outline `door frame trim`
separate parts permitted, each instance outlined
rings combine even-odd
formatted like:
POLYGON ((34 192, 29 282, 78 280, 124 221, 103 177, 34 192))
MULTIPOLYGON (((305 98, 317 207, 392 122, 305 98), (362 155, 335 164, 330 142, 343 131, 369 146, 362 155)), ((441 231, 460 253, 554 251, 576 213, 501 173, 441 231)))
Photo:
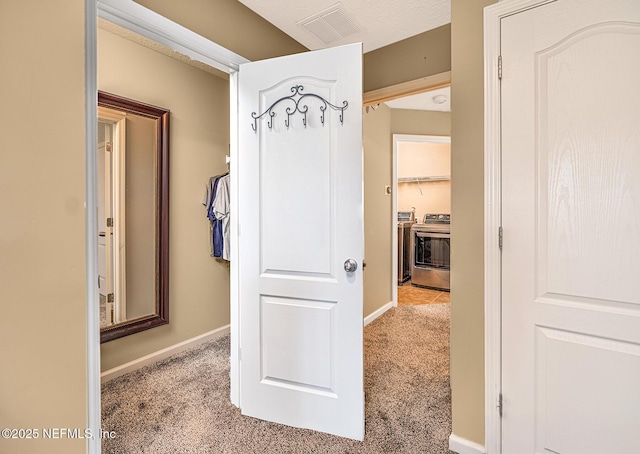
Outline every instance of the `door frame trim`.
POLYGON ((488 454, 497 454, 502 452, 502 423, 498 405, 502 388, 501 374, 502 370, 501 271, 501 255, 498 232, 501 225, 502 202, 501 195, 501 132, 501 83, 498 77, 498 59, 501 47, 501 36, 500 32, 501 20, 506 17, 557 0, 504 0, 484 8, 484 207, 484 311, 485 395, 485 449, 488 454))
POLYGON ((363 93, 363 106, 369 106, 396 99, 439 89, 450 86, 451 84, 451 71, 444 72, 397 84, 369 91, 363 93))
MULTIPOLYGON (((100 320, 98 278, 98 239, 96 234, 98 230, 97 213, 97 154, 94 147, 97 142, 97 92, 97 2, 93 0, 85 0, 85 34, 84 38, 85 54, 85 72, 84 76, 85 88, 85 231, 86 263, 86 335, 87 351, 86 355, 87 373, 86 379, 87 407, 86 424, 93 434, 99 434, 101 426, 100 365, 100 320)), ((89 453, 99 454, 101 450, 101 442, 100 437, 87 438, 86 448, 89 453)))
MULTIPOLYGON (((239 281, 240 272, 239 263, 240 221, 238 216, 230 216, 230 237, 237 240, 231 241, 230 256, 230 397, 231 403, 241 409, 240 381, 241 377, 240 348, 240 295, 241 291, 239 281)), ((238 122, 239 72, 235 70, 229 74, 229 83, 230 135, 228 167, 230 178, 230 213, 238 213, 239 176, 237 170, 237 163, 239 159, 238 136, 238 122)))
MULTIPOLYGON (((95 146, 97 139, 97 18, 104 19, 198 61, 202 62, 230 75, 230 90, 234 89, 239 65, 249 60, 166 18, 130 0, 85 0, 85 161, 86 185, 85 189, 86 205, 85 229, 86 237, 87 364, 87 427, 99 434, 101 424, 100 373, 100 342, 99 303, 97 279, 98 259, 97 224, 97 172, 95 146)), ((231 343, 233 348, 234 330, 237 337, 237 318, 234 325, 234 303, 237 308, 238 294, 233 289, 233 284, 237 282, 237 260, 231 263, 231 343)), ((238 406, 237 379, 234 393, 234 373, 238 374, 239 360, 231 352, 231 376, 232 380, 231 401, 238 406)), ((100 436, 87 440, 87 452, 99 454, 101 450, 100 436)), ((230 93, 230 128, 237 124, 237 110, 234 106, 235 95, 230 93)), ((236 153, 233 128, 230 132, 232 167, 236 153)), ((237 233, 237 217, 231 217, 231 229, 237 233)), ((237 242, 232 242, 231 255, 237 256, 237 242)), ((230 192, 234 201, 234 179, 232 175, 230 192)))
POLYGON ((501 453, 501 419, 497 407, 501 390, 501 254, 498 242, 498 230, 501 224, 501 196, 500 99, 500 83, 497 72, 500 49, 500 22, 502 17, 508 10, 502 2, 495 5, 485 8, 484 23, 484 176, 484 327, 485 378, 485 449, 487 453, 501 453))
POLYGON ((98 17, 165 46, 174 51, 219 70, 226 74, 230 74, 237 71, 240 64, 250 62, 245 58, 176 23, 169 19, 131 0, 97 0, 98 17))

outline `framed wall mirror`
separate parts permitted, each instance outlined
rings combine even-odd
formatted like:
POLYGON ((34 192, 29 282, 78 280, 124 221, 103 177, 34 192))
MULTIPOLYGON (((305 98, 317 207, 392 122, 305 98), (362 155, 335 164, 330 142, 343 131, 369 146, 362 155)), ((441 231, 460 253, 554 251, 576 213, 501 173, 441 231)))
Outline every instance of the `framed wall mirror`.
POLYGON ((169 323, 169 261, 169 110, 100 91, 98 95, 98 141, 97 148, 98 176, 98 242, 101 343, 169 323))

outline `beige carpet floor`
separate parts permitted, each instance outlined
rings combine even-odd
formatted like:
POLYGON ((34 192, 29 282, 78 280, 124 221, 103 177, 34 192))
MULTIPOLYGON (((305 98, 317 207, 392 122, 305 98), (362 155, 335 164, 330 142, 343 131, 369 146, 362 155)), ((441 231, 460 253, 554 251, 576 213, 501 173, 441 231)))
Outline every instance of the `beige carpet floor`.
POLYGON ((365 356, 365 440, 360 442, 307 430, 280 425, 243 416, 229 401, 229 336, 223 337, 108 382, 102 386, 102 429, 116 432, 116 438, 103 441, 103 453, 181 453, 301 453, 416 453, 437 454, 448 453, 448 437, 451 431, 449 370, 449 303, 392 308, 365 328, 364 342, 365 356))

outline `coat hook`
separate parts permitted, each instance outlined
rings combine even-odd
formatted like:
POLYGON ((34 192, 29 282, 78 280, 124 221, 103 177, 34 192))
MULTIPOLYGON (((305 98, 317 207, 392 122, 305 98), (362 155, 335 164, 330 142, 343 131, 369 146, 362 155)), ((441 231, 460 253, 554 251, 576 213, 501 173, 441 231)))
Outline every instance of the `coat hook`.
POLYGON ((290 125, 290 117, 295 111, 295 109, 293 110, 289 107, 286 108, 287 117, 285 120, 285 124, 287 128, 288 129, 290 125))
POLYGON ((269 118, 267 125, 270 129, 273 129, 273 118, 276 114, 274 108, 282 102, 294 103, 285 109, 287 116, 284 121, 287 130, 291 124, 290 117, 297 112, 303 114, 303 125, 307 128, 307 113, 309 109, 308 105, 300 102, 305 98, 314 98, 319 100, 322 104, 320 107, 320 117, 321 123, 324 127, 325 121, 325 112, 328 107, 340 112, 339 119, 342 126, 344 119, 344 111, 348 108, 348 103, 345 99, 342 106, 334 105, 321 96, 313 93, 303 93, 305 87, 301 85, 293 85, 290 90, 293 94, 289 96, 280 98, 276 101, 266 110, 259 115, 255 111, 251 113, 254 123, 251 128, 257 133, 258 119, 260 119, 268 114, 269 118))

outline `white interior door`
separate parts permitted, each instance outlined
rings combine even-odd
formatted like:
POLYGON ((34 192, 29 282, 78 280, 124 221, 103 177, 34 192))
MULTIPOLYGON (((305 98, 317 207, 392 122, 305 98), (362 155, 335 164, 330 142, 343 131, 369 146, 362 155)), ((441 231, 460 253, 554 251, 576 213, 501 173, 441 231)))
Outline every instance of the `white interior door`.
POLYGON ((104 218, 98 222, 104 222, 105 234, 105 267, 107 304, 106 302, 108 324, 116 323, 121 321, 117 316, 116 306, 114 303, 114 251, 113 220, 114 216, 113 203, 113 126, 110 124, 104 124, 106 141, 105 145, 104 162, 104 218))
POLYGON ((502 224, 504 231, 502 274, 503 453, 640 453, 640 113, 640 3, 634 0, 558 0, 503 18, 501 27, 502 83, 502 224))
POLYGON ((240 65, 238 118, 239 138, 238 179, 240 342, 240 403, 243 414, 288 425, 307 428, 361 440, 364 436, 362 263, 363 257, 362 81, 362 47, 358 44, 240 65), (344 263, 350 260, 357 265, 354 271, 346 271, 344 263))
MULTIPOLYGON (((98 285, 101 304, 101 326, 104 326, 111 321, 108 316, 107 301, 109 290, 107 286, 107 234, 105 210, 105 166, 106 146, 104 140, 98 144, 97 153, 97 199, 98 203, 97 207, 98 213, 97 219, 98 233, 98 285)), ((104 134, 104 125, 99 123, 97 128, 102 128, 104 134)))
POLYGON ((108 220, 113 218, 112 189, 112 125, 100 121, 97 128, 101 129, 98 135, 104 139, 98 145, 97 153, 98 201, 98 281, 99 291, 101 302, 101 307, 104 306, 104 315, 101 313, 101 326, 107 326, 114 323, 113 283, 113 229, 108 220))

